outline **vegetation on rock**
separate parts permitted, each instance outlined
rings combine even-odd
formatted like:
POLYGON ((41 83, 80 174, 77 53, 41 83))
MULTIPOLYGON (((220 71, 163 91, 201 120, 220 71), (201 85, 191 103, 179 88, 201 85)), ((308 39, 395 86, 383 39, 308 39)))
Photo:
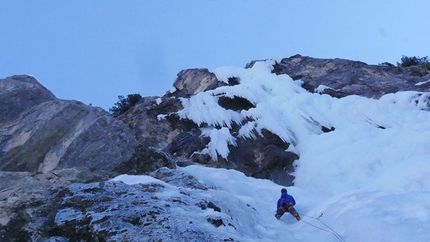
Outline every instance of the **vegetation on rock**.
POLYGON ((428 56, 420 57, 414 56, 410 57, 403 55, 401 58, 401 62, 397 62, 397 64, 395 65, 391 63, 387 62, 380 63, 379 65, 382 66, 393 67, 397 67, 398 71, 403 72, 406 68, 410 68, 409 72, 411 76, 419 76, 421 77, 426 75, 430 73, 430 64, 428 56))
POLYGON ((139 94, 128 94, 126 98, 124 96, 120 95, 118 97, 119 101, 115 103, 115 105, 111 108, 109 110, 112 115, 112 116, 117 117, 122 114, 126 112, 142 98, 143 97, 139 94))

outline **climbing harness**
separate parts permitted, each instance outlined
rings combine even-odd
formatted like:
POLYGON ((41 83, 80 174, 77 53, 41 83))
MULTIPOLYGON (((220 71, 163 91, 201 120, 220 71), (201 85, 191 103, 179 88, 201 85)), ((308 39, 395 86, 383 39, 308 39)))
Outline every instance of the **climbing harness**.
POLYGON ((323 214, 322 212, 318 218, 317 218, 306 215, 303 215, 310 218, 315 219, 322 223, 322 224, 328 228, 328 230, 314 225, 302 219, 303 222, 313 227, 323 231, 325 232, 332 233, 339 241, 344 242, 346 241, 335 231, 319 219, 323 216, 323 214))

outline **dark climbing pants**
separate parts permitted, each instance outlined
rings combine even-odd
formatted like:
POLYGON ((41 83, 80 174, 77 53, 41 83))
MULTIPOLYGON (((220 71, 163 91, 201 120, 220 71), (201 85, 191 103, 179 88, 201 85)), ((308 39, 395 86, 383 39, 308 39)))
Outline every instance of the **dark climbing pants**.
POLYGON ((275 215, 279 215, 282 216, 285 212, 289 212, 291 214, 295 217, 296 217, 295 214, 298 214, 294 207, 291 203, 283 203, 281 207, 279 209, 278 207, 277 214, 275 215))

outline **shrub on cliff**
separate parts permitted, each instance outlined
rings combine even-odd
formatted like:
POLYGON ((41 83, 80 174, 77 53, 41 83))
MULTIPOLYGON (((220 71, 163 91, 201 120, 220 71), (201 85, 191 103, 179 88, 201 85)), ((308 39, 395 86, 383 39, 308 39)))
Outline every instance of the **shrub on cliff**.
POLYGON ((401 59, 401 63, 397 63, 397 66, 402 67, 407 67, 417 65, 426 65, 429 63, 429 59, 428 56, 422 57, 418 57, 414 56, 410 57, 406 56, 403 55, 401 59))
POLYGON ((419 57, 415 56, 410 57, 403 55, 401 59, 401 62, 397 62, 396 66, 388 62, 379 63, 378 65, 380 66, 389 67, 396 67, 399 72, 407 71, 408 74, 412 76, 420 76, 420 77, 428 75, 430 72, 430 61, 428 57, 428 56, 423 57, 419 57))
POLYGON ((142 97, 140 94, 128 94, 126 99, 124 96, 120 95, 118 97, 119 101, 115 103, 113 107, 109 109, 109 110, 112 115, 112 116, 117 117, 122 114, 129 110, 132 106, 136 104, 142 97))

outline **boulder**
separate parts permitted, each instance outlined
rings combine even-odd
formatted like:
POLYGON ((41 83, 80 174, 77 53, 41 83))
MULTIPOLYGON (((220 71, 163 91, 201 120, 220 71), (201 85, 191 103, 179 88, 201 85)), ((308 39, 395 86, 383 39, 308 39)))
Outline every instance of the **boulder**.
POLYGON ((225 85, 225 83, 219 82, 214 73, 209 72, 205 67, 200 69, 189 69, 183 70, 178 73, 178 76, 173 85, 176 88, 177 92, 175 95, 181 97, 189 97, 203 91, 214 89, 220 86, 225 85))

